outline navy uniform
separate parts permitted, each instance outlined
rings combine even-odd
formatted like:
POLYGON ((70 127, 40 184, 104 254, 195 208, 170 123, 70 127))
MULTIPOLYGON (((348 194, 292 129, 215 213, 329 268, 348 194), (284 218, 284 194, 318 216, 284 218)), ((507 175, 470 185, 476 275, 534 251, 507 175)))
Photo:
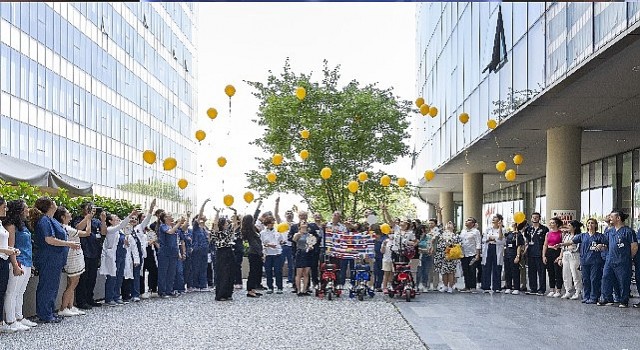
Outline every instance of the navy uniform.
POLYGON ((53 237, 65 241, 67 240, 67 232, 58 221, 53 219, 47 215, 43 215, 38 221, 35 228, 35 244, 37 248, 37 253, 34 260, 35 265, 39 272, 39 280, 36 292, 36 312, 40 320, 46 322, 55 321, 54 310, 60 282, 60 276, 66 263, 69 248, 65 246, 56 246, 48 244, 45 239, 47 237, 53 237))
POLYGON ((547 285, 545 270, 542 257, 542 251, 546 235, 549 230, 546 226, 540 225, 537 229, 532 226, 527 227, 524 232, 527 259, 529 286, 530 294, 545 294, 547 285))
POLYGON ((618 229, 612 228, 606 231, 606 236, 608 243, 608 252, 602 278, 603 284, 602 286, 603 304, 609 303, 613 302, 613 285, 617 284, 620 292, 619 299, 621 306, 628 305, 629 300, 631 277, 631 266, 632 262, 631 249, 632 243, 637 244, 637 237, 635 232, 626 225, 618 229))
POLYGON ((602 270, 603 262, 600 252, 595 249, 598 244, 607 245, 607 238, 601 233, 597 232, 592 235, 588 233, 583 233, 576 235, 573 239, 573 244, 580 244, 580 262, 583 284, 583 298, 582 302, 591 304, 595 304, 599 300, 601 293, 602 270))
POLYGON ((525 245, 524 237, 517 231, 509 231, 505 237, 505 244, 504 263, 505 273, 506 289, 520 290, 520 278, 519 263, 514 263, 516 257, 520 257, 519 251, 520 247, 525 245))
MULTIPOLYGON (((80 238, 81 245, 84 257, 85 267, 85 271, 80 277, 75 293, 75 301, 79 308, 86 309, 102 305, 94 301, 94 292, 102 251, 102 243, 103 237, 100 232, 101 228, 101 221, 96 218, 92 218, 90 224, 90 229, 91 233, 89 236, 80 238)), ((77 225, 83 220, 83 216, 78 216, 72 221, 71 226, 77 228, 77 225)), ((83 230, 89 231, 88 227, 83 230)))

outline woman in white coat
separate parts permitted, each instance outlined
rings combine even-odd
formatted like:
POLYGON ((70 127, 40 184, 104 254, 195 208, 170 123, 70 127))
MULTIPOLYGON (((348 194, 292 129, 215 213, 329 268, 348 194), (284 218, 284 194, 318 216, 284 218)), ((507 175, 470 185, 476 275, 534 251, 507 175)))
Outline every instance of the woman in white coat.
POLYGON ((106 275, 105 292, 105 305, 110 306, 117 306, 125 303, 121 300, 120 291, 124 276, 126 253, 126 249, 124 246, 125 239, 124 228, 128 225, 129 221, 137 215, 137 210, 134 211, 122 221, 114 214, 101 213, 101 219, 103 223, 107 225, 107 234, 103 246, 101 258, 100 274, 106 275))
POLYGON ((503 224, 503 217, 499 214, 495 214, 492 219, 492 226, 485 231, 482 240, 482 279, 481 283, 483 291, 487 293, 492 291, 500 293, 501 289, 501 272, 504 259, 503 254, 504 254, 505 238, 503 224))

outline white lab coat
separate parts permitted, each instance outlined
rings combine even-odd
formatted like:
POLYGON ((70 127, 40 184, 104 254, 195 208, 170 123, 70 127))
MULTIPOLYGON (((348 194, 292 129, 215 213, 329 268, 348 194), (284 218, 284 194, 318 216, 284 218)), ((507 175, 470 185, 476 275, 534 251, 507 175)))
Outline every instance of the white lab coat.
POLYGON ((135 264, 140 264, 140 258, 138 253, 137 248, 136 242, 132 234, 135 234, 131 228, 127 228, 131 232, 125 236, 126 243, 125 244, 126 251, 124 275, 125 279, 134 279, 133 273, 133 269, 135 264))
POLYGON ((486 265, 486 260, 488 252, 488 248, 489 244, 495 243, 496 247, 497 263, 498 266, 502 266, 504 259, 504 249, 506 240, 504 237, 506 233, 505 229, 501 228, 503 235, 503 239, 501 240, 498 239, 499 235, 499 229, 487 228, 482 238, 482 265, 486 265), (494 238, 496 241, 492 243, 487 242, 488 238, 494 238))
MULTIPOLYGON (((148 245, 148 240, 146 232, 145 234, 145 229, 148 225, 151 219, 152 215, 147 215, 143 221, 134 228, 133 232, 140 241, 141 244, 142 256, 138 263, 140 264, 140 276, 144 277, 144 260, 147 256, 146 248, 148 245)), ((135 239, 131 236, 132 240, 131 251, 134 256, 139 256, 137 250, 135 239)), ((132 277, 133 279, 133 266, 132 268, 132 277)))
POLYGON ((103 246, 101 257, 101 265, 99 271, 100 275, 116 276, 117 272, 116 259, 116 252, 119 239, 119 233, 128 225, 130 218, 128 215, 118 226, 113 226, 107 227, 107 234, 103 246))

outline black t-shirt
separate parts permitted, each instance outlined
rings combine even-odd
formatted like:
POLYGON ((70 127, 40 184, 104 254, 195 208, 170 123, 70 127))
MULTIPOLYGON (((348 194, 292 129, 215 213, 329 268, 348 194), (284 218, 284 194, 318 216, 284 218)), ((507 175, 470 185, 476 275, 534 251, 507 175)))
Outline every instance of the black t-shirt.
POLYGON ((517 232, 511 232, 511 231, 506 234, 505 239, 505 258, 514 259, 517 255, 517 251, 518 247, 523 246, 525 243, 523 236, 517 232))
POLYGON ((525 240, 528 247, 527 250, 527 255, 530 257, 542 257, 542 251, 546 235, 549 231, 547 227, 541 224, 537 229, 532 226, 528 226, 525 230, 524 235, 525 240))

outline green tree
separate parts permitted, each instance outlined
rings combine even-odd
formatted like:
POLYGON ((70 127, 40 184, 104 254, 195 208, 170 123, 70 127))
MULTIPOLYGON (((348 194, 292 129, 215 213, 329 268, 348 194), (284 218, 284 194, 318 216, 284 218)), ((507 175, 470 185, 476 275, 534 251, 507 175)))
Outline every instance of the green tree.
POLYGON ((270 70, 266 82, 246 82, 256 90, 252 93, 260 100, 257 123, 265 128, 264 135, 252 142, 269 154, 266 158, 257 157, 257 168, 246 174, 252 187, 264 195, 280 192, 294 193, 302 196, 313 210, 326 211, 339 210, 355 217, 363 208, 376 206, 378 201, 387 200, 396 187, 383 188, 379 183, 379 178, 384 174, 372 170, 373 163, 390 164, 409 152, 405 141, 409 136, 406 131, 409 124, 405 117, 412 111, 412 102, 394 97, 392 88, 382 89, 375 84, 363 86, 356 80, 352 80, 344 86, 339 86, 340 66, 330 68, 325 59, 320 82, 312 81, 312 74, 294 73, 287 58, 280 76, 276 76, 270 70), (354 196, 346 188, 349 181, 357 180, 357 173, 367 171, 370 179, 360 185, 360 189, 354 196), (271 154, 280 153, 286 158, 281 166, 272 165, 271 154), (323 167, 331 167, 332 177, 325 181, 319 176, 323 167), (295 96, 296 87, 305 87, 307 94, 302 101, 295 96), (271 171, 277 174, 277 181, 272 184, 267 181, 266 174, 271 171), (309 158, 303 161, 298 154, 303 149, 309 150, 309 158), (303 129, 310 130, 310 137, 304 140, 299 133, 303 129))
POLYGON ((175 184, 156 180, 148 182, 141 181, 117 185, 117 188, 124 191, 152 196, 177 202, 184 203, 189 203, 190 201, 184 199, 181 195, 178 188, 175 184))

